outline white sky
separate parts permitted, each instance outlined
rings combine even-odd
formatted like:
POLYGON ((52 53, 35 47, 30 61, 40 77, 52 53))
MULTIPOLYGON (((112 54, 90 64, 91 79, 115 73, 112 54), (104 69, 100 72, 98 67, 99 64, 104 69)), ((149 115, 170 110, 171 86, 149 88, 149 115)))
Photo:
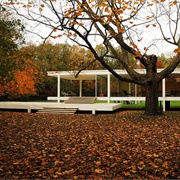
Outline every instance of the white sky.
MULTIPOLYGON (((177 47, 166 42, 162 40, 157 40, 153 46, 151 46, 151 50, 147 52, 150 54, 154 54, 161 55, 163 52, 167 58, 174 55, 173 51, 174 51, 175 47, 176 49, 177 47)), ((51 31, 49 28, 42 25, 40 25, 34 28, 33 25, 33 24, 34 23, 30 22, 28 24, 29 27, 27 27, 30 31, 35 32, 38 34, 39 34, 44 37, 47 37, 51 31), (32 23, 31 27, 30 25, 32 23)), ((28 33, 28 31, 25 36, 26 37, 26 41, 27 43, 29 42, 33 43, 37 45, 41 43, 43 43, 44 39, 40 38, 39 36, 32 33, 28 33)), ((57 38, 55 39, 51 38, 47 39, 50 40, 53 44, 60 43, 67 43, 71 44, 74 43, 70 41, 67 37, 63 36, 64 37, 57 38)), ((155 31, 154 34, 152 29, 151 32, 144 37, 142 38, 146 38, 146 40, 147 42, 152 40, 152 36, 156 36, 156 35, 155 31)), ((99 41, 94 38, 94 42, 92 39, 92 42, 94 45, 99 44, 99 41)))
MULTIPOLYGON (((142 49, 148 44, 152 44, 152 37, 156 38, 154 39, 159 39, 155 41, 153 46, 150 47, 150 51, 148 51, 148 54, 155 54, 160 55, 163 53, 167 56, 172 56, 173 54, 174 49, 178 47, 176 47, 174 46, 161 40, 157 37, 161 37, 159 35, 152 25, 151 24, 150 28, 146 29, 141 32, 145 33, 142 35, 143 39, 139 44, 139 47, 142 47, 142 49)), ((27 20, 23 20, 25 23, 26 28, 33 32, 34 32, 41 35, 41 36, 46 37, 48 36, 51 30, 43 25, 38 25, 37 27, 37 23, 28 21, 27 20)), ((25 38, 26 36, 26 41, 27 43, 30 42, 37 44, 37 45, 45 41, 38 36, 34 34, 30 33, 26 33, 25 38)), ((60 38, 54 39, 52 38, 49 40, 53 43, 64 43, 69 42, 67 43, 72 43, 71 41, 67 40, 67 38, 66 37, 62 37, 60 38)), ((44 13, 50 17, 51 16, 50 12, 47 9, 42 12, 43 13, 44 13)), ((97 43, 98 45, 99 40, 95 40, 95 38, 92 38, 92 43, 95 44, 97 43)), ((21 13, 23 10, 25 14, 25 12, 24 8, 21 8, 21 13)), ((27 2, 27 0, 21 0, 19 1, 27 2)), ((164 28, 166 29, 165 25, 164 28)))

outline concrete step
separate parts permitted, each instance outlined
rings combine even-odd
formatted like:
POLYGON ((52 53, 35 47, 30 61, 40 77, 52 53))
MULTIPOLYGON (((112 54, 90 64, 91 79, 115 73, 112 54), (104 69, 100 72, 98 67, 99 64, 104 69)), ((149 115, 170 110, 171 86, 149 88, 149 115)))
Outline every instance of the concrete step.
POLYGON ((94 97, 70 97, 69 99, 64 102, 67 104, 93 104, 96 98, 94 97))
POLYGON ((50 107, 43 107, 43 109, 40 109, 36 112, 39 113, 54 114, 75 114, 75 113, 77 110, 77 108, 64 108, 50 107))

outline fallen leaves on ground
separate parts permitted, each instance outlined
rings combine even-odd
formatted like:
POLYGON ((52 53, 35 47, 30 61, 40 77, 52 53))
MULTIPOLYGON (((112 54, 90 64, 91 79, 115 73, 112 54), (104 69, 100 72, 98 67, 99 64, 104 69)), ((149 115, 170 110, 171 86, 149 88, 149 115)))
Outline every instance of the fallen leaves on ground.
POLYGON ((43 179, 47 178, 56 179, 111 179, 115 178, 126 179, 145 179, 167 179, 165 178, 175 179, 180 178, 180 116, 177 114, 166 115, 154 117, 143 116, 141 111, 120 111, 112 114, 97 114, 99 115, 83 114, 68 115, 62 114, 58 115, 46 114, 32 114, 16 112, 0 112, 0 178, 11 179, 43 179))

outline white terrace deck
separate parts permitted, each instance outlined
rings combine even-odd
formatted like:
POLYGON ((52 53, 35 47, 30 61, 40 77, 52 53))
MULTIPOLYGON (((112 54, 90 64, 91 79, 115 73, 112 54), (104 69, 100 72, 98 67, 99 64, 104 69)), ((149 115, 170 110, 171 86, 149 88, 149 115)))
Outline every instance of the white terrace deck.
POLYGON ((36 110, 43 109, 43 107, 63 108, 77 108, 78 111, 91 111, 93 115, 94 114, 98 111, 111 112, 116 110, 120 108, 123 105, 120 103, 103 103, 85 104, 74 104, 56 103, 57 102, 53 103, 35 102, 0 102, 0 109, 19 109, 26 110, 30 113, 32 110, 36 110))

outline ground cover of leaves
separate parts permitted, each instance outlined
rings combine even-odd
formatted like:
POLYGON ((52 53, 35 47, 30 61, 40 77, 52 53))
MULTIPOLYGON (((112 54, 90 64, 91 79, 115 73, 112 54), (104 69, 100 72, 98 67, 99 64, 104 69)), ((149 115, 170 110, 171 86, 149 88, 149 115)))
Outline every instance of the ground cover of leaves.
POLYGON ((93 115, 89 114, 61 115, 27 113, 17 112, 0 112, 0 179, 42 179, 46 178, 53 179, 112 179, 116 178, 123 179, 163 179, 167 178, 174 179, 180 178, 180 116, 176 113, 154 117, 143 116, 141 111, 121 111, 111 114, 103 114, 93 115))

